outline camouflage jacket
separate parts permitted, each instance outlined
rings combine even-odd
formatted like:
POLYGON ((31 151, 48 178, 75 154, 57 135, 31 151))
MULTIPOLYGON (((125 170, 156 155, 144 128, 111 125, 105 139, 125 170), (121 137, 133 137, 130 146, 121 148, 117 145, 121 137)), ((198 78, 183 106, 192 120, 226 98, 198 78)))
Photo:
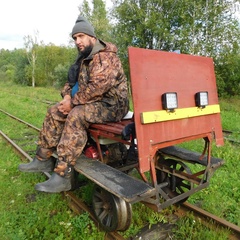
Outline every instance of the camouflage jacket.
MULTIPOLYGON (((127 80, 122 67, 121 62, 117 55, 117 49, 115 45, 111 43, 106 43, 98 40, 95 45, 90 55, 86 58, 80 61, 80 65, 78 79, 78 91, 72 98, 72 102, 73 106, 90 103, 97 102, 102 102, 110 106, 115 106, 119 109, 124 109, 128 108, 128 99, 127 80)), ((71 90, 73 83, 67 82, 61 92, 62 96, 71 95, 71 90)))

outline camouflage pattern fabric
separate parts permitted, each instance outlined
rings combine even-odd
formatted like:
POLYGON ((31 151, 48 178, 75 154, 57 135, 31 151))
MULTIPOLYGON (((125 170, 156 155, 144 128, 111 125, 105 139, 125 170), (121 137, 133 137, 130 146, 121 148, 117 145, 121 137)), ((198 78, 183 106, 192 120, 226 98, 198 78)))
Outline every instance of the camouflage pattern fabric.
MULTIPOLYGON (((116 56, 117 50, 116 46, 110 43, 98 42, 93 49, 92 54, 87 58, 81 61, 80 71, 78 79, 79 90, 72 99, 72 103, 74 106, 76 105, 99 101, 107 104, 110 106, 117 105, 120 110, 124 111, 127 106, 128 108, 128 97, 127 82, 126 77, 123 70, 120 59, 116 56)), ((71 95, 71 88, 69 82, 65 84, 65 85, 61 93, 63 96, 67 95, 71 95)))
MULTIPOLYGON (((72 97, 72 101, 73 108, 67 116, 58 111, 57 104, 48 109, 39 137, 38 146, 45 149, 57 149, 58 160, 54 171, 62 176, 66 176, 66 170, 70 166, 74 166, 78 157, 80 156, 87 142, 87 130, 91 123, 99 123, 119 121, 125 116, 128 111, 128 100, 127 81, 123 71, 121 63, 116 54, 117 50, 113 44, 98 41, 89 57, 81 61, 80 71, 78 80, 79 88, 78 92, 72 97)), ((61 93, 63 96, 70 95, 71 89, 70 84, 66 83, 61 93)))

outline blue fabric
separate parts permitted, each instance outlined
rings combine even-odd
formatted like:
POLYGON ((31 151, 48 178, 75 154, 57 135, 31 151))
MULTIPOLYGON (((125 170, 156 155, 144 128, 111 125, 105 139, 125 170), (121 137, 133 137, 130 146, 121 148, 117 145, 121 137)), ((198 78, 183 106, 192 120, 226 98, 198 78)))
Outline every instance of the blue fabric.
POLYGON ((78 90, 78 82, 76 82, 71 91, 71 96, 73 97, 76 93, 78 90))

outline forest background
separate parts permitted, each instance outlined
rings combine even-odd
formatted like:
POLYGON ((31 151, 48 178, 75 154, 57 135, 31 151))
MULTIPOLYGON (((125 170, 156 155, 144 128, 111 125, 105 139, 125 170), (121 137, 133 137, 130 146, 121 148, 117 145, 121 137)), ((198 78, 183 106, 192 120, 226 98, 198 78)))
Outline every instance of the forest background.
MULTIPOLYGON (((96 0, 88 1, 84 0, 79 7, 79 13, 87 18, 94 26, 97 37, 105 41, 110 41, 117 45, 119 57, 121 58, 126 73, 129 80, 128 58, 128 54, 127 50, 129 46, 151 49, 166 51, 180 51, 181 53, 202 56, 212 57, 214 61, 219 96, 224 97, 239 95, 240 89, 240 23, 235 12, 239 11, 235 0, 186 0, 182 1, 174 0, 115 0, 111 11, 107 12, 105 4, 103 0, 96 0)), ((67 80, 68 67, 73 63, 77 56, 77 51, 73 41, 69 36, 69 46, 57 46, 53 44, 45 44, 39 39, 37 30, 33 35, 28 35, 24 37, 25 48, 21 49, 8 50, 0 49, 0 77, 1 81, 12 81, 19 84, 28 86, 55 87, 61 87, 67 80)))

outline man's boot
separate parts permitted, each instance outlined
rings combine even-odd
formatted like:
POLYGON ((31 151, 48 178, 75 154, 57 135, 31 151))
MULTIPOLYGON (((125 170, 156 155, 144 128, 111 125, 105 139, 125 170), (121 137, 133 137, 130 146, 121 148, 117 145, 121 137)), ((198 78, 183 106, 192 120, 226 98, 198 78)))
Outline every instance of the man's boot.
POLYGON ((38 146, 37 148, 36 155, 33 159, 33 161, 29 163, 25 164, 20 164, 18 168, 20 171, 25 172, 49 172, 53 171, 55 164, 55 159, 52 157, 51 156, 54 150, 42 148, 38 146))
POLYGON ((68 191, 72 189, 74 184, 75 178, 75 170, 72 168, 74 167, 68 167, 67 172, 65 175, 66 176, 60 176, 58 173, 54 172, 48 180, 42 183, 39 183, 35 185, 35 190, 44 192, 53 193, 60 193, 58 192, 68 191))
POLYGON ((19 170, 23 172, 52 172, 54 168, 55 163, 54 162, 54 158, 52 158, 45 160, 41 160, 41 161, 35 156, 31 162, 26 164, 20 164, 18 167, 19 170))

